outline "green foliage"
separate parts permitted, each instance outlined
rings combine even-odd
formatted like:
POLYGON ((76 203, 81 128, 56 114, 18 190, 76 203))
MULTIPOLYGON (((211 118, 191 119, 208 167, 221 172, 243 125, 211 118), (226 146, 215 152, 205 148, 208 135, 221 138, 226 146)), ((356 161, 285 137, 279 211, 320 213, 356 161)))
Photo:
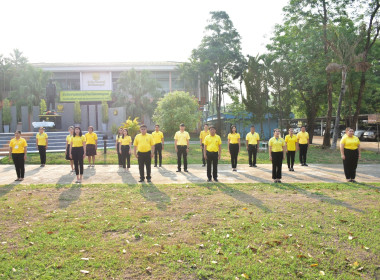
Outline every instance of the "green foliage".
POLYGON ((128 130, 128 134, 133 138, 136 136, 140 129, 140 125, 138 120, 139 118, 137 117, 132 120, 130 116, 129 116, 126 122, 122 123, 123 130, 125 128, 129 129, 128 130))
POLYGON ((4 125, 8 125, 10 124, 12 119, 10 107, 10 103, 8 99, 4 99, 3 101, 2 118, 4 125))
POLYGON ((111 131, 113 135, 117 135, 119 127, 115 124, 112 124, 111 129, 111 131))
POLYGON ((80 103, 79 101, 75 101, 74 106, 74 123, 76 124, 80 124, 81 122, 81 112, 80 103))
POLYGON ((47 111, 47 107, 46 103, 44 99, 41 99, 40 102, 40 113, 41 115, 45 113, 47 111))
POLYGON ((104 123, 108 123, 109 119, 109 107, 107 102, 106 101, 102 101, 102 122, 104 123))
POLYGON ((180 123, 184 123, 188 131, 193 131, 196 127, 200 120, 201 116, 197 99, 191 96, 187 93, 182 91, 176 91, 167 94, 166 96, 162 98, 158 101, 156 110, 154 111, 153 120, 160 125, 163 131, 171 135, 176 131, 177 131, 180 123))

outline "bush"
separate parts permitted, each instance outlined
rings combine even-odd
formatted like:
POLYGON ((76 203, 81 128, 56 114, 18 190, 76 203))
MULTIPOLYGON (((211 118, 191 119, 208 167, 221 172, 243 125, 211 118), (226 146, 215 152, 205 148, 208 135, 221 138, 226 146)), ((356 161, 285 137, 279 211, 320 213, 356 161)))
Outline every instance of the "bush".
POLYGON ((47 111, 47 107, 46 103, 44 99, 41 99, 40 104, 40 115, 42 115, 47 111))
POLYGON ((140 129, 140 125, 137 117, 133 120, 132 121, 130 116, 126 121, 125 123, 122 123, 123 130, 125 128, 129 129, 128 130, 129 135, 133 138, 136 136, 140 129))
POLYGON ((74 110, 74 123, 76 124, 80 124, 81 122, 81 114, 80 103, 79 101, 75 101, 74 110))
POLYGON ((117 135, 119 127, 115 124, 112 124, 111 129, 111 131, 113 135, 117 135))
POLYGON ((3 104, 2 117, 4 125, 8 125, 10 124, 12 119, 10 107, 10 103, 8 99, 4 99, 3 104))
POLYGON ((102 101, 102 122, 104 123, 108 123, 109 119, 109 110, 108 103, 106 101, 102 101))

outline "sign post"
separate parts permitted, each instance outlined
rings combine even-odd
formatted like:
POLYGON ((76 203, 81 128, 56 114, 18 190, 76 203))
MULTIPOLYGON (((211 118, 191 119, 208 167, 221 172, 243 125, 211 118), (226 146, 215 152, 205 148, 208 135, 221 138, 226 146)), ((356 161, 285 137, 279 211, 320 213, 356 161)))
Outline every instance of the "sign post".
POLYGON ((369 115, 368 116, 368 123, 371 124, 376 124, 377 126, 377 130, 376 134, 378 145, 378 150, 377 152, 379 155, 380 151, 380 145, 379 128, 380 118, 380 114, 371 114, 369 115))

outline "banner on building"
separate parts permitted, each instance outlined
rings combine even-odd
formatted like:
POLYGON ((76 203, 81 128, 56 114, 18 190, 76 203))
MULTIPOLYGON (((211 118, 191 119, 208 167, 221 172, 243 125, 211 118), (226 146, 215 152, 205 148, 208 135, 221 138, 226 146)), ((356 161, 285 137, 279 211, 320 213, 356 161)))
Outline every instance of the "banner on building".
POLYGON ((72 102, 79 101, 84 102, 89 101, 87 102, 94 101, 111 101, 112 99, 112 95, 111 97, 112 91, 110 90, 104 90, 100 91, 61 91, 60 94, 60 102, 72 102))
POLYGON ((80 89, 83 90, 112 90, 112 76, 111 72, 81 72, 81 82, 80 89))

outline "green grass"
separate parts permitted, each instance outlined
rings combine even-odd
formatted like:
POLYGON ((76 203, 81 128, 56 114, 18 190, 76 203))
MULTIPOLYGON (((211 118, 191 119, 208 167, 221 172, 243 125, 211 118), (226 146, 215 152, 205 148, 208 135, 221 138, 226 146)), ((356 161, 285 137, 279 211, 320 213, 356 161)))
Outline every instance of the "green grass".
MULTIPOLYGON (((340 152, 338 151, 324 150, 319 146, 310 146, 307 157, 307 163, 322 163, 324 164, 329 163, 341 163, 340 152)), ((96 164, 117 164, 118 161, 115 149, 108 149, 106 155, 103 154, 103 150, 99 148, 96 160, 96 164)), ((163 153, 163 164, 176 164, 177 158, 174 148, 174 144, 166 144, 163 153)), ((199 145, 192 144, 190 148, 188 156, 188 164, 194 164, 201 163, 201 149, 199 145)), ((362 158, 359 163, 376 164, 380 163, 380 156, 374 152, 368 151, 362 151, 362 158)), ((67 164, 64 153, 47 153, 47 164, 67 164)), ((225 164, 230 162, 230 156, 227 148, 227 144, 222 144, 222 157, 220 163, 225 164)), ((242 147, 238 160, 238 164, 246 164, 248 161, 248 156, 245 147, 242 147)), ((267 152, 261 151, 258 155, 257 159, 259 164, 262 163, 270 163, 267 152)), ((39 154, 28 154, 27 164, 40 164, 39 154)), ((13 162, 8 160, 8 156, 0 160, 0 164, 8 164, 13 162)), ((131 164, 137 164, 137 160, 132 153, 131 158, 131 164)), ((296 155, 296 163, 298 163, 298 152, 296 155)))
POLYGON ((67 185, 14 185, 0 186, 0 279, 125 279, 250 279, 373 279, 374 272, 380 262, 379 206, 380 200, 380 184, 218 184, 159 185, 67 185), (79 270, 88 270, 90 275, 85 275, 79 270))

